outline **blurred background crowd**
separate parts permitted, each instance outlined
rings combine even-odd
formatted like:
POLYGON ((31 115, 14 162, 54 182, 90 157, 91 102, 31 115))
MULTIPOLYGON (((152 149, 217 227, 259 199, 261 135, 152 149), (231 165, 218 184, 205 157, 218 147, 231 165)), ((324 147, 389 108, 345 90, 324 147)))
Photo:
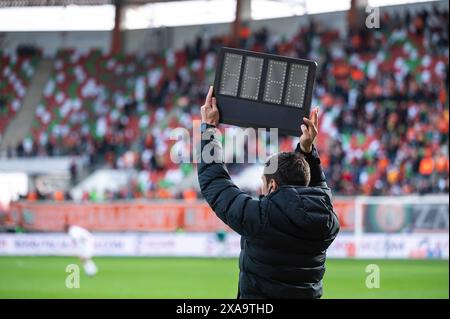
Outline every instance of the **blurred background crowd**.
MULTIPOLYGON (((318 61, 313 104, 320 107, 320 133, 318 147, 329 185, 336 195, 402 195, 420 193, 448 193, 449 187, 448 28, 448 11, 425 10, 414 14, 382 14, 380 28, 342 34, 335 30, 326 28, 312 19, 291 38, 281 37, 266 27, 254 32, 244 24, 239 31, 239 48, 318 61)), ((82 156, 85 175, 99 168, 130 169, 135 172, 121 189, 83 192, 82 199, 89 200, 144 198, 175 198, 194 199, 200 196, 195 186, 195 164, 185 163, 180 165, 170 160, 170 151, 176 142, 169 138, 174 127, 183 127, 192 131, 193 120, 199 120, 199 110, 208 87, 213 82, 217 52, 220 47, 231 45, 229 36, 205 37, 200 35, 193 43, 187 43, 183 50, 169 50, 161 54, 108 54, 99 50, 61 49, 54 58, 52 72, 34 116, 30 133, 15 147, 8 147, 5 156, 11 158, 46 156, 82 156), (178 191, 174 186, 191 179, 191 186, 178 191)), ((0 53, 0 135, 4 133, 7 123, 17 112, 42 54, 37 50, 23 48, 15 54, 0 53)), ((27 199, 71 199, 70 193, 40 194, 38 190, 31 188, 27 199)), ((296 138, 284 136, 279 139, 280 151, 295 148, 296 138)), ((83 177, 74 162, 70 169, 72 185, 76 185, 83 177)), ((231 173, 237 175, 250 164, 234 164, 229 166, 231 173)), ((247 189, 256 196, 258 189, 247 189)))

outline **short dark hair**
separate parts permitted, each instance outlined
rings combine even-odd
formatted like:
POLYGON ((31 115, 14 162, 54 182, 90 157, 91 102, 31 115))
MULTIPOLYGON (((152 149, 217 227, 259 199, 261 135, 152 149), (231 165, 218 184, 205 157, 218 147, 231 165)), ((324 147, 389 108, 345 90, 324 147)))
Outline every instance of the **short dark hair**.
POLYGON ((308 163, 304 157, 301 153, 293 152, 282 152, 273 156, 266 164, 267 167, 270 162, 276 155, 278 162, 278 167, 274 174, 269 174, 263 173, 266 178, 267 182, 271 179, 274 179, 279 186, 285 185, 302 186, 308 186, 310 181, 310 168, 308 163))

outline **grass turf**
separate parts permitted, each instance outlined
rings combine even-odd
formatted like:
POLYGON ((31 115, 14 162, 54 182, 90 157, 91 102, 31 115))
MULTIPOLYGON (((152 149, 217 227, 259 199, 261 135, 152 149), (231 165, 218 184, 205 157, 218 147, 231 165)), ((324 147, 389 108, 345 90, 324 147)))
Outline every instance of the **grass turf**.
MULTIPOLYGON (((237 289, 238 268, 237 259, 152 258, 111 258, 101 257, 95 258, 100 272, 94 277, 86 277, 80 267, 80 289, 67 289, 65 283, 67 274, 65 271, 67 264, 78 263, 77 258, 63 257, 0 257, 0 298, 235 298, 237 289)), ((328 260, 324 283, 324 298, 449 298, 448 261, 428 260, 328 260), (377 264, 380 269, 380 288, 369 289, 365 287, 366 275, 365 269, 368 264, 377 264)))

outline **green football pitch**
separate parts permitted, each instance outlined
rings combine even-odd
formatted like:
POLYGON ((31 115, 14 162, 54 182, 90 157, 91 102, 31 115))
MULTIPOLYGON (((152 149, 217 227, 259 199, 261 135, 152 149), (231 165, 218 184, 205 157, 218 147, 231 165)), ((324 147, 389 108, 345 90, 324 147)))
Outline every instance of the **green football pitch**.
MULTIPOLYGON (((80 288, 66 288, 66 267, 70 264, 78 264, 78 259, 67 257, 0 257, 0 298, 236 298, 238 271, 237 259, 177 258, 94 258, 99 268, 99 273, 94 277, 85 277, 80 266, 80 288)), ((449 298, 449 261, 417 260, 328 260, 324 283, 324 298, 449 298), (378 265, 380 273, 380 288, 366 288, 366 267, 370 264, 378 265)))

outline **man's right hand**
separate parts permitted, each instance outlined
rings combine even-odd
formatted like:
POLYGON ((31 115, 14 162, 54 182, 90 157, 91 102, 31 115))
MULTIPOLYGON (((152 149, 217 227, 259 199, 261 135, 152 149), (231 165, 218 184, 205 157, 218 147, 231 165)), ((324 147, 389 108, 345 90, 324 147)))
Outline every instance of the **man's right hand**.
POLYGON ((313 144, 314 144, 316 137, 318 133, 318 116, 319 108, 315 107, 312 111, 309 119, 305 117, 303 119, 304 123, 306 123, 301 125, 302 136, 301 134, 300 139, 300 146, 301 150, 305 153, 311 153, 313 144))
POLYGON ((206 123, 211 125, 216 126, 219 124, 219 117, 220 117, 216 99, 215 97, 212 97, 213 93, 213 86, 210 86, 205 102, 203 106, 201 106, 201 119, 202 123, 206 123))

